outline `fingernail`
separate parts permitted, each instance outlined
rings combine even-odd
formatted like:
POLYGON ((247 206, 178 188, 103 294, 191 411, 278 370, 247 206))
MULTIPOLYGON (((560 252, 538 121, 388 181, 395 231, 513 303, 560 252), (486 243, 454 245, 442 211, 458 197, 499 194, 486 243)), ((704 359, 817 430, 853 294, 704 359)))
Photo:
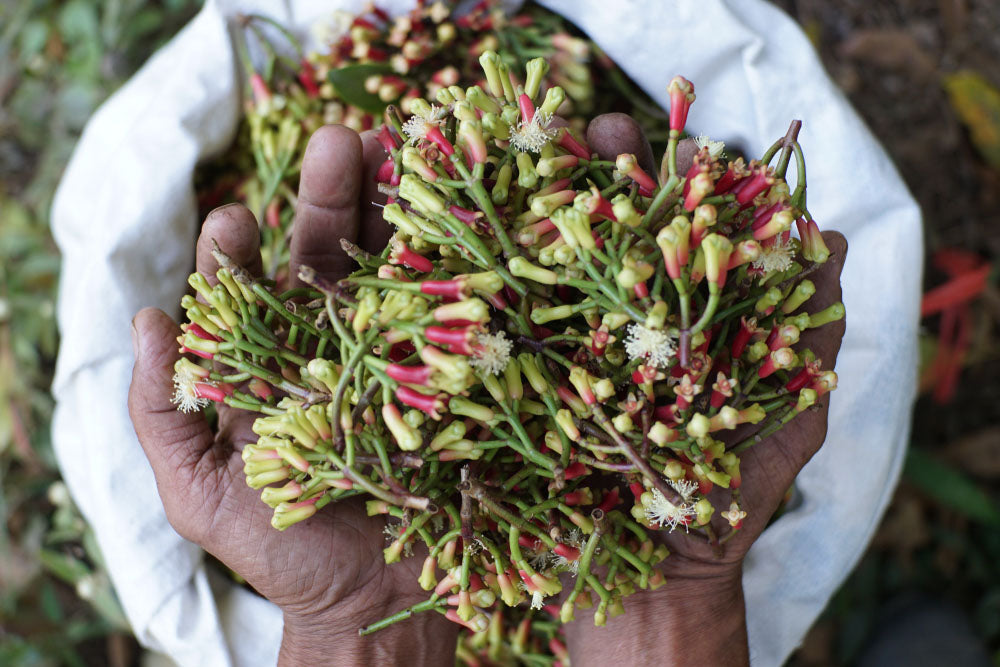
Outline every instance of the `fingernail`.
POLYGON ((134 358, 138 359, 139 353, 139 335, 135 325, 135 318, 131 322, 131 333, 132 343, 134 358))

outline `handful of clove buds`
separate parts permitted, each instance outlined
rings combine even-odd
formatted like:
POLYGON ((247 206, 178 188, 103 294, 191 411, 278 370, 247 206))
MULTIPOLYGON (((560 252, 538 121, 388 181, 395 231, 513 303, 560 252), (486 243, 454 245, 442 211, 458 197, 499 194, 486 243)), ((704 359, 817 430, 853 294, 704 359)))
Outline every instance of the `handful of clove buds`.
POLYGON ((740 454, 787 424, 837 385, 837 375, 798 342, 801 333, 845 317, 842 303, 808 315, 802 308, 816 290, 808 276, 830 255, 806 205, 805 164, 795 125, 757 161, 726 160, 718 142, 705 142, 684 174, 678 171, 677 150, 695 87, 681 76, 670 82, 670 135, 658 176, 643 172, 632 154, 601 161, 572 130, 551 123, 566 94, 558 85, 543 90, 546 60, 530 60, 521 80, 489 50, 480 57, 485 84, 440 89, 436 106, 420 98, 409 100, 410 117, 389 106, 379 137, 390 156, 378 175, 388 200, 382 215, 397 231, 380 256, 347 246, 360 269, 335 283, 304 267, 298 277, 310 287, 280 291, 265 279, 255 279, 220 252, 217 286, 195 272, 189 282, 201 299, 187 295, 182 350, 209 363, 182 358, 175 367, 176 400, 181 410, 200 409, 212 401, 260 413, 253 430, 260 438, 243 449, 247 481, 274 510, 272 524, 281 531, 345 497, 365 496, 369 513, 387 515, 392 535, 384 559, 394 563, 418 542, 429 550, 419 581, 429 600, 362 629, 370 633, 422 610, 437 609, 474 632, 483 632, 496 605, 544 607, 546 599, 565 592, 556 613, 564 623, 586 608, 600 626, 631 592, 663 583, 658 565, 669 553, 650 531, 686 531, 719 544, 747 517, 741 498, 740 454), (793 159, 798 170, 793 191, 783 178, 793 159), (728 490, 722 507, 707 497, 716 487, 728 490))

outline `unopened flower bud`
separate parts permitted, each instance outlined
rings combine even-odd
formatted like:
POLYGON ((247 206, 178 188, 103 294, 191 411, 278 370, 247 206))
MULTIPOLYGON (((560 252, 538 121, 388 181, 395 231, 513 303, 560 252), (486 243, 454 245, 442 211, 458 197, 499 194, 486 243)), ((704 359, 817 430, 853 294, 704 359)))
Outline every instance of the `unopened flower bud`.
POLYGON ((466 90, 466 99, 472 104, 485 113, 499 114, 502 108, 478 86, 472 86, 466 90))
POLYGON ((795 218, 790 209, 783 209, 773 214, 768 222, 753 231, 753 238, 758 241, 763 241, 783 233, 789 229, 795 218))
POLYGON ((632 201, 627 195, 620 193, 611 199, 611 204, 614 215, 617 221, 629 227, 633 228, 637 227, 641 224, 642 218, 636 210, 632 201))
POLYGON ((528 381, 534 391, 541 395, 548 391, 549 387, 548 383, 540 371, 534 355, 526 353, 522 353, 518 355, 517 359, 521 366, 523 374, 528 381))
MULTIPOLYGON (((558 275, 553 271, 531 264, 526 258, 519 256, 514 256, 508 262, 508 268, 514 276, 528 279, 543 284, 554 285, 558 283, 558 275)), ((573 313, 569 313, 566 317, 573 313)))
POLYGON ((451 413, 457 415, 470 417, 476 420, 484 422, 489 422, 493 420, 495 415, 493 410, 485 406, 480 405, 460 396, 453 396, 449 401, 448 408, 451 413))
POLYGON ((628 433, 635 427, 632 418, 626 413, 621 413, 612 418, 612 423, 617 431, 621 433, 628 433))
POLYGON ((622 287, 627 290, 633 289, 637 284, 642 283, 649 279, 654 274, 655 269, 652 265, 642 262, 634 265, 624 267, 615 277, 617 283, 622 287))
POLYGON ((277 530, 282 531, 294 524, 304 520, 310 517, 316 513, 315 503, 317 499, 313 499, 292 504, 286 503, 281 503, 275 509, 272 517, 271 524, 277 530))
POLYGON ((807 279, 801 281, 785 300, 780 310, 786 314, 793 312, 815 294, 816 289, 814 283, 807 279))
POLYGON ((490 320, 489 309, 486 303, 477 298, 469 299, 439 306, 433 310, 433 316, 436 321, 441 322, 461 321, 485 323, 490 320))
POLYGON ((711 287, 717 290, 724 285, 729 258, 733 248, 731 242, 726 238, 717 234, 710 234, 705 237, 700 246, 704 253, 705 259, 705 274, 711 287))
POLYGON ((300 497, 303 491, 303 487, 297 482, 293 480, 281 487, 267 487, 262 490, 261 495, 261 500, 274 509, 279 503, 292 501, 300 497))
POLYGON ((636 157, 632 154, 619 154, 616 159, 616 169, 636 182, 642 192, 647 196, 651 195, 656 188, 656 183, 638 164, 636 157))
POLYGON ((533 188, 536 184, 538 180, 538 175, 530 154, 525 152, 518 152, 515 159, 518 170, 518 185, 523 188, 533 188))
POLYGON ((580 431, 575 425, 571 411, 564 408, 558 410, 555 417, 557 423, 570 440, 577 441, 581 436, 580 431))
POLYGON ((543 101, 539 108, 540 111, 550 115, 555 115, 558 109, 566 99, 566 94, 562 87, 558 86, 553 86, 547 90, 543 101))
POLYGON ((755 312, 767 314, 782 300, 782 292, 776 287, 772 287, 755 303, 755 312))
POLYGON ((388 403, 382 406, 382 415, 386 425, 389 429, 401 450, 406 451, 415 451, 421 447, 422 443, 422 439, 418 431, 413 427, 404 421, 398 408, 393 403, 388 403))
MULTIPOLYGON (((438 179, 438 174, 426 161, 420 154, 416 148, 412 146, 407 146, 402 149, 402 163, 403 167, 419 174, 425 181, 434 182, 438 179)), ((383 217, 388 219, 383 209, 383 217)), ((415 233, 408 230, 403 230, 409 233, 415 233)))
POLYGON ((824 241, 817 224, 814 220, 807 220, 801 219, 796 222, 802 244, 802 249, 803 257, 808 261, 822 264, 829 258, 830 252, 824 241))
POLYGON ((562 235, 563 239, 569 248, 581 247, 587 249, 594 249, 596 245, 592 235, 589 215, 569 206, 563 206, 551 213, 550 218, 562 235))
POLYGON ((690 107, 695 99, 694 85, 682 76, 675 76, 668 85, 668 92, 670 99, 670 117, 669 124, 671 131, 681 132, 684 128, 690 107))
POLYGON ((708 417, 699 413, 695 413, 690 419, 685 429, 688 435, 695 439, 702 438, 708 435, 711 425, 708 417))
POLYGON ((695 518, 698 525, 707 525, 715 511, 715 509, 707 498, 702 498, 695 503, 695 518))
POLYGON ((534 58, 526 63, 526 76, 524 86, 524 92, 528 97, 533 99, 537 96, 542 82, 549 69, 549 63, 543 58, 534 58))
POLYGON ((435 574, 436 564, 436 558, 432 556, 428 556, 423 563, 420 576, 418 579, 418 583, 423 590, 428 591, 434 588, 437 584, 437 580, 435 574))
POLYGON ((838 375, 833 371, 825 371, 818 376, 811 386, 811 388, 817 392, 817 396, 821 396, 837 388, 838 380, 838 375))
POLYGON ((767 377, 776 371, 791 368, 797 363, 798 359, 794 351, 790 348, 784 347, 772 352, 766 358, 764 362, 758 370, 758 375, 761 379, 767 377))
POLYGON ((445 202, 438 194, 427 187, 422 181, 412 174, 404 174, 399 185, 399 195, 413 205, 417 210, 427 214, 440 214, 446 209, 445 202))
POLYGON ((825 309, 809 316, 809 328, 815 328, 843 319, 846 313, 844 306, 841 302, 836 302, 825 309))
POLYGON ((606 326, 610 330, 615 330, 623 326, 631 321, 631 318, 625 312, 609 311, 602 316, 602 326, 606 326))
POLYGON ((501 205, 506 203, 509 195, 509 188, 512 175, 512 168, 509 162, 505 162, 497 172, 496 178, 496 182, 491 192, 491 198, 494 204, 501 205))
POLYGON ((714 185, 712 180, 708 173, 700 172, 689 181, 688 192, 684 200, 683 206, 685 210, 692 211, 698 206, 703 198, 712 192, 714 185))
POLYGON ((493 51, 486 51, 480 56, 479 61, 485 75, 488 87, 492 96, 498 98, 504 96, 504 88, 501 79, 499 67, 501 63, 500 59, 497 53, 493 51))

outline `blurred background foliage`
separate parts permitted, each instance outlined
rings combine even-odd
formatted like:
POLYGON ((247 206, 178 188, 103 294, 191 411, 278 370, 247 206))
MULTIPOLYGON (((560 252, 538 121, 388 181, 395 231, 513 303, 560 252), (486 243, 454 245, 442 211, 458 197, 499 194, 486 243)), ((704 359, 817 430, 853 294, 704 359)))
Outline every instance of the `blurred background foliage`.
POLYGON ((48 434, 53 402, 49 393, 58 341, 54 317, 59 258, 49 232, 49 207, 61 173, 89 116, 149 55, 197 11, 200 0, 45 0, 0 2, 0 665, 128 665, 138 656, 127 624, 102 567, 100 552, 58 476, 48 434))
MULTIPOLYGON (((1000 666, 1000 397, 1000 91, 1000 5, 993 0, 773 0, 803 25, 831 74, 887 148, 924 210, 927 249, 920 395, 904 479, 869 550, 794 657, 793 665, 851 664, 877 628, 887 602, 908 590, 958 602, 1000 666)), ((0 665, 130 665, 140 657, 102 566, 99 550, 58 476, 48 435, 52 404, 49 392, 58 340, 54 317, 59 260, 47 226, 52 194, 87 118, 148 56, 198 10, 202 0, 8 0, 0 4, 0 665)))

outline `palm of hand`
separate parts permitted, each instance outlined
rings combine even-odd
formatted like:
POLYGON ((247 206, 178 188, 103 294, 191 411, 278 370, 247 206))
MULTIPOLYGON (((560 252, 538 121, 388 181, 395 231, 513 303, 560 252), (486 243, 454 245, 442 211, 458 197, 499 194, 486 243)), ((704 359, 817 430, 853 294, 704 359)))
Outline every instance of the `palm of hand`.
MULTIPOLYGON (((702 540, 692 539, 680 532, 666 537, 665 541, 675 556, 666 561, 668 575, 684 576, 688 573, 702 575, 738 568, 750 547, 761 534, 802 468, 820 448, 826 436, 829 394, 820 399, 815 407, 798 416, 780 431, 756 444, 741 455, 742 505, 747 515, 740 528, 726 543, 721 551, 702 540)), ((841 299, 840 276, 847 251, 847 243, 843 236, 835 232, 828 232, 823 235, 831 253, 829 261, 811 276, 818 290, 802 309, 811 313, 821 310, 841 299)), ((812 350, 828 370, 834 367, 846 324, 842 320, 803 335, 800 348, 812 350)), ((717 535, 729 531, 729 523, 716 512, 711 524, 717 535)), ((726 494, 718 490, 711 498, 716 508, 725 509, 726 494)), ((739 431, 733 443, 743 436, 739 431)))

